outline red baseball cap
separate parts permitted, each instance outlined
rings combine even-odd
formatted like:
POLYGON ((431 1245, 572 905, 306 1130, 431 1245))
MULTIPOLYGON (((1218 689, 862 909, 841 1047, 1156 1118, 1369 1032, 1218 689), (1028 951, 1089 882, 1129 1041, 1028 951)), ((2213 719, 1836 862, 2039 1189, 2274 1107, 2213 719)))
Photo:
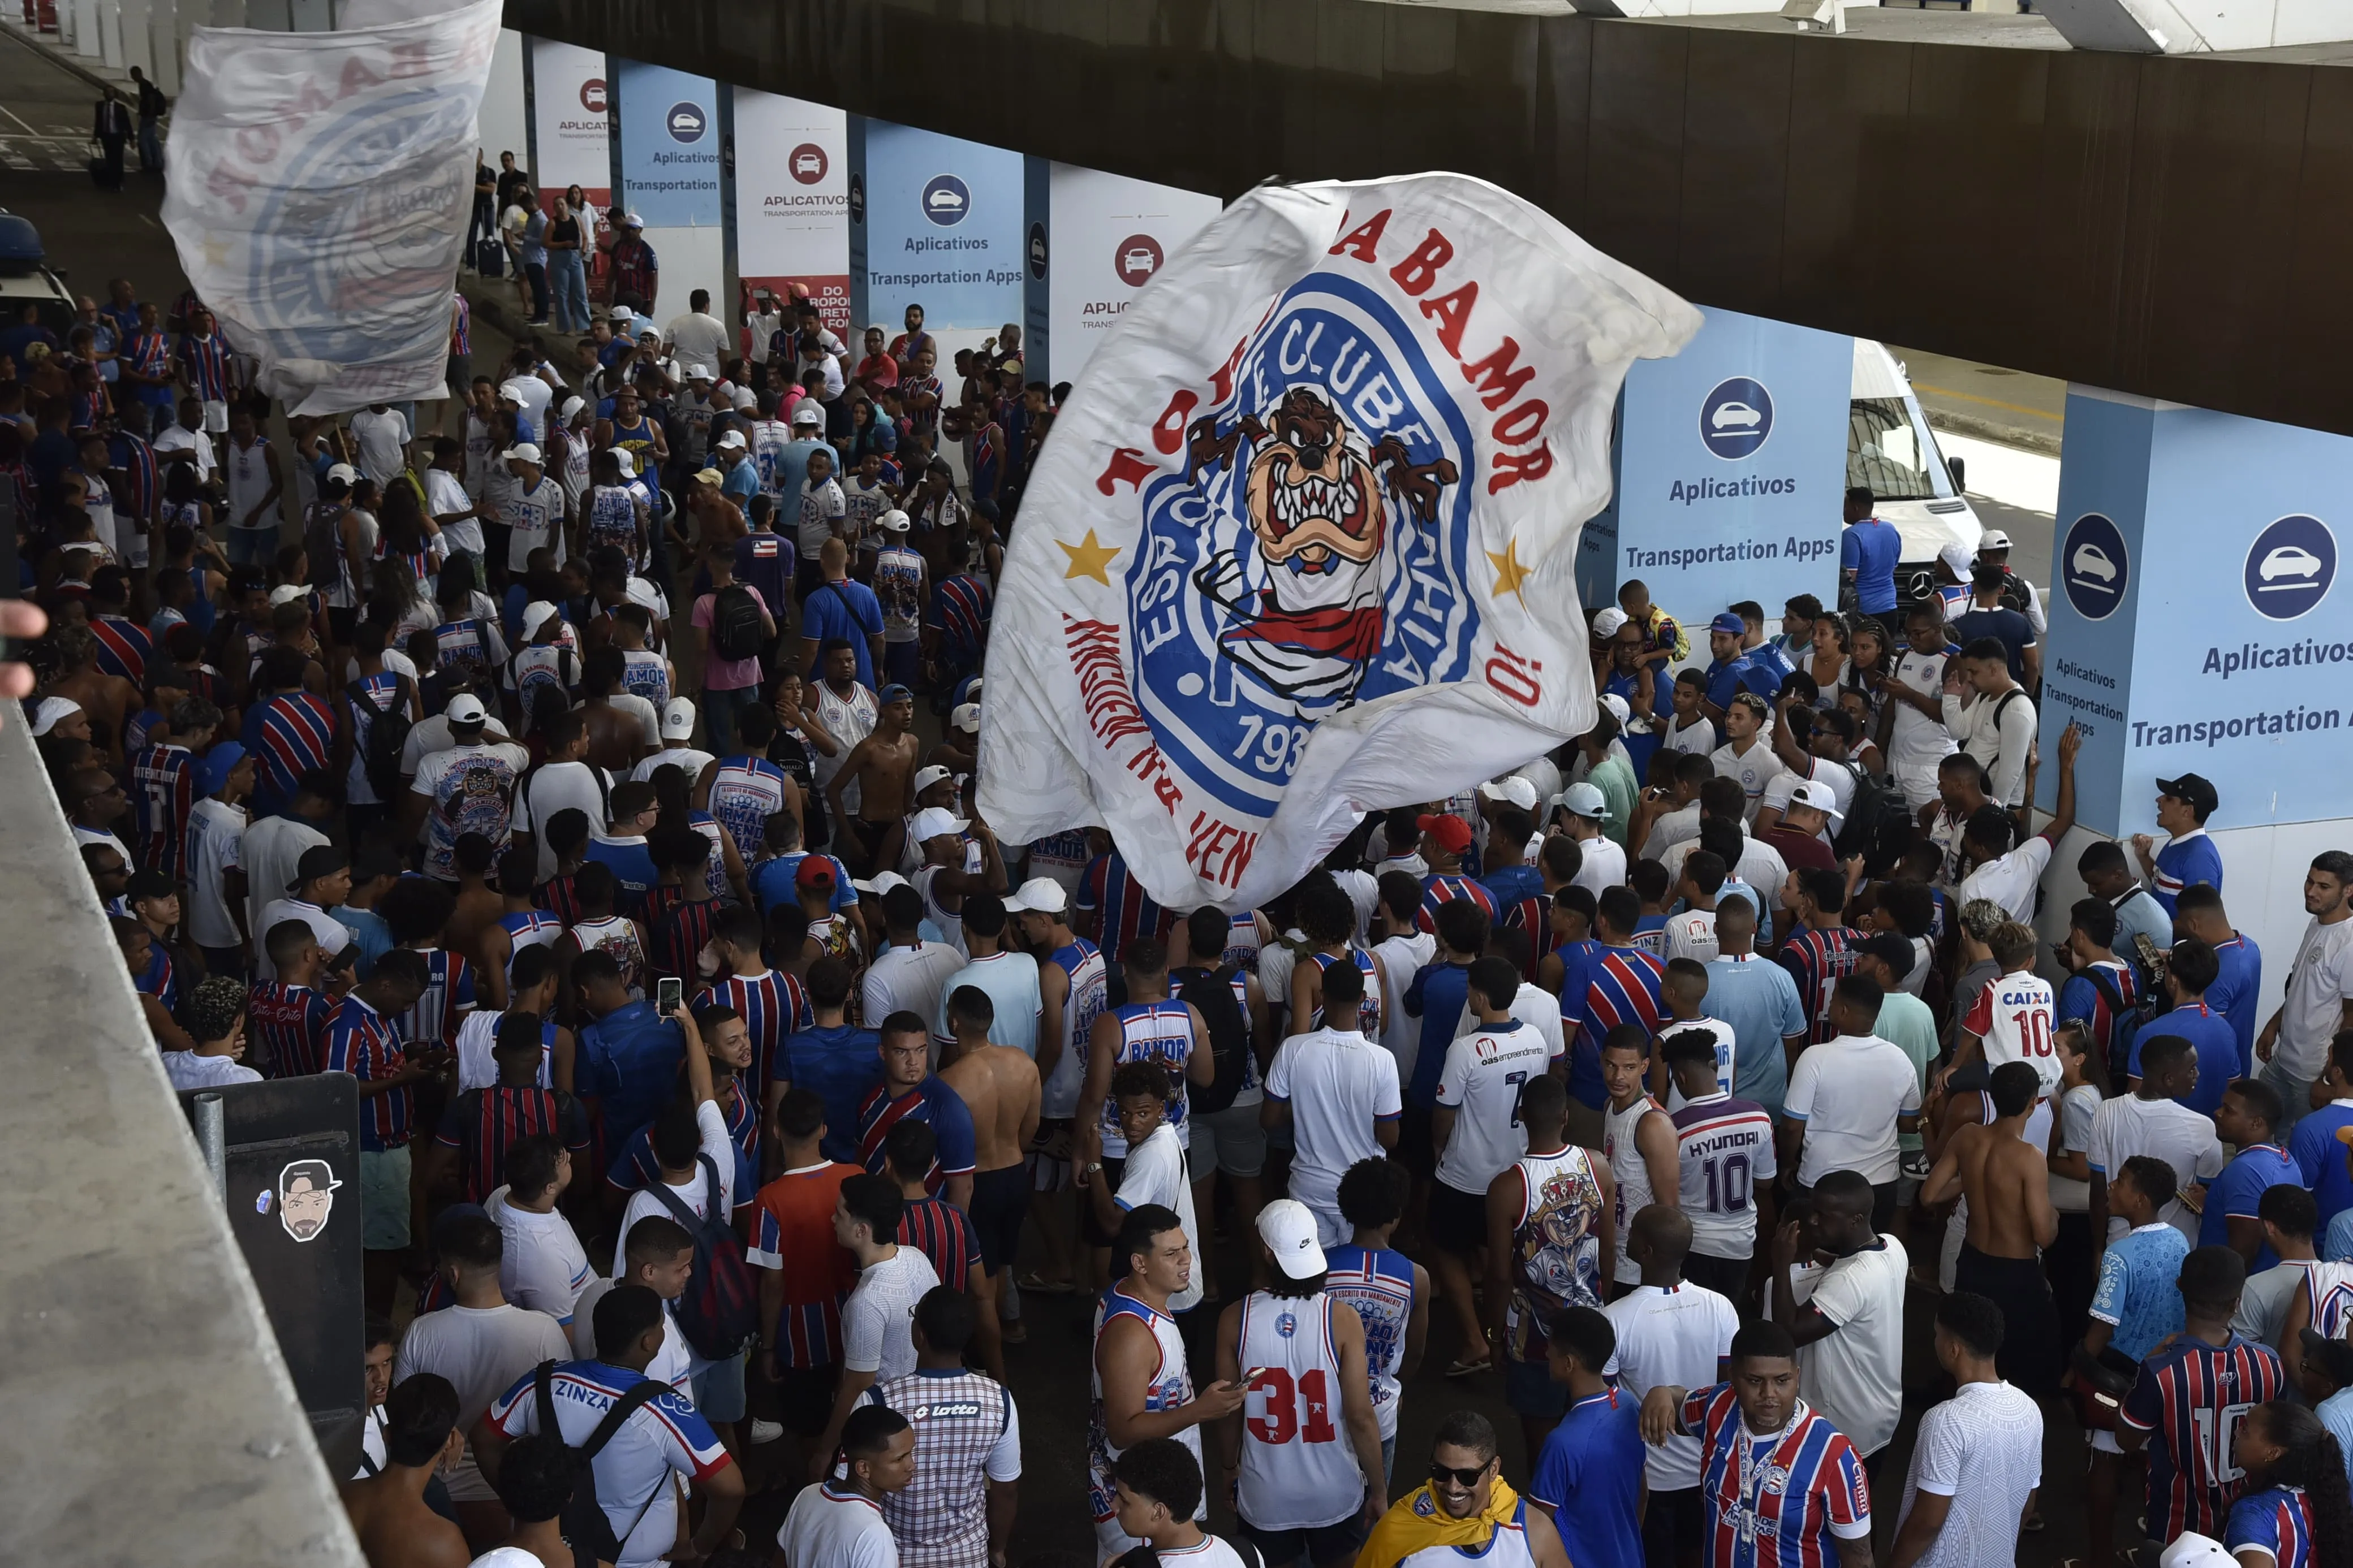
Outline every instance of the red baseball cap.
POLYGON ((1434 840, 1440 848, 1450 853, 1459 854, 1468 849, 1472 842, 1472 832, 1463 819, 1451 814, 1421 816, 1417 818, 1417 827, 1434 840))
POLYGON ((836 880, 831 861, 822 855, 810 854, 801 861, 795 873, 796 887, 801 889, 831 891, 836 880))

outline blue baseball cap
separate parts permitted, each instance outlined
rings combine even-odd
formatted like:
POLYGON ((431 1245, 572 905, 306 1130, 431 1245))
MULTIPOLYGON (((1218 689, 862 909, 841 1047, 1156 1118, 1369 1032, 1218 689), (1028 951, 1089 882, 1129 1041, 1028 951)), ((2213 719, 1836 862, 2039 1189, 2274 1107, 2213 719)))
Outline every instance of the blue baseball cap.
POLYGON ((1737 637, 1746 635, 1746 624, 1740 616, 1727 611, 1715 616, 1710 624, 1710 632, 1722 632, 1737 637))
POLYGON ((913 695, 910 689, 902 684, 894 683, 884 687, 879 694, 879 704, 886 705, 902 700, 913 701, 913 695))

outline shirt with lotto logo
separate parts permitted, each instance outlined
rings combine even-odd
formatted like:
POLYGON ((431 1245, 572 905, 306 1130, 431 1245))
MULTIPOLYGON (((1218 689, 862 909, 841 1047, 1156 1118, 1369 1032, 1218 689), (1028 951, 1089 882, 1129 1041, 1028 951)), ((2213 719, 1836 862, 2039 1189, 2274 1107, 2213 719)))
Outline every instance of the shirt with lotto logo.
POLYGON ((2120 1425, 2148 1435, 2147 1521, 2151 1538, 2169 1541, 2187 1531, 2214 1535, 2226 1520, 2246 1474, 2238 1456, 2238 1439, 2247 1415, 2255 1406, 2280 1396, 2287 1388, 2284 1368, 2274 1352, 2232 1333, 2220 1347, 2187 1334, 2147 1356, 2118 1415, 2120 1425))
POLYGON ((2182 1330, 2185 1311, 2178 1283, 2180 1264, 2189 1252, 2189 1239, 2171 1225, 2159 1221, 2132 1229, 2106 1246, 2089 1316, 2112 1326, 2110 1347, 2136 1363, 2147 1357, 2161 1340, 2182 1330))
POLYGON ((2055 999, 2050 984, 2029 972, 2006 973, 1981 990, 1964 1018, 1963 1029, 1980 1037, 1988 1070, 2021 1060, 2037 1071, 2041 1094, 2052 1093, 2062 1075, 2052 1041, 2055 999))
MULTIPOLYGON (((910 1374, 874 1384, 860 1395, 859 1405, 881 1405, 906 1416, 914 1436, 915 1478, 903 1490, 884 1497, 881 1509, 902 1568, 987 1568, 987 1484, 1015 1482, 1021 1475, 1020 1426, 1010 1392, 987 1375, 961 1368, 919 1368, 910 1374)), ((828 1554, 794 1561, 841 1564, 843 1558, 828 1554)))
POLYGON ((1706 1568, 1835 1568, 1841 1559, 1834 1540, 1868 1538, 1871 1523, 1869 1491, 1861 1458, 1849 1440, 1800 1399, 1788 1423, 1777 1434, 1752 1434, 1746 1426, 1732 1385, 1721 1383, 1689 1394, 1681 1411, 1681 1427, 1701 1438, 1703 1457, 1701 1485, 1707 1510, 1706 1568))
POLYGON ((1461 1193, 1482 1197, 1490 1183, 1527 1150, 1527 1135, 1517 1110, 1523 1084, 1545 1072, 1552 1053, 1550 1042, 1514 1019, 1457 1038, 1450 1047, 1436 1094, 1436 1105, 1458 1113, 1436 1172, 1437 1180, 1461 1193))
MULTIPOLYGON (((686 1396, 666 1388, 631 1414, 592 1463, 598 1504, 622 1542, 615 1568, 652 1568, 672 1549, 677 1540, 677 1489, 670 1479, 674 1474, 692 1482, 706 1479, 733 1462, 714 1433, 686 1396)), ((592 1360, 560 1363, 551 1373, 552 1402, 561 1439, 574 1448, 584 1445, 616 1401, 646 1377, 641 1373, 592 1360)), ((534 1373, 525 1373, 491 1405, 485 1418, 502 1436, 512 1439, 542 1431, 534 1373)))

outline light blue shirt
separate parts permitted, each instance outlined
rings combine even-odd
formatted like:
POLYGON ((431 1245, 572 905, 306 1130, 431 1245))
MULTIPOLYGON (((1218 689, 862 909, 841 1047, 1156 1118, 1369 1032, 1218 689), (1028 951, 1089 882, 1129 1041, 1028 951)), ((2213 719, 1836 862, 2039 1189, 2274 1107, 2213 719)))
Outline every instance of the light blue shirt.
POLYGON ((1736 1035, 1735 1096, 1764 1106, 1777 1120, 1782 1113, 1788 1069, 1783 1039, 1810 1032, 1806 1012, 1792 979, 1781 964, 1752 955, 1742 957, 1721 956, 1706 964, 1708 989, 1704 1004, 1705 1015, 1732 1026, 1736 1035))
POLYGON ((2353 1389, 2343 1389, 2316 1406, 2316 1412, 2326 1428, 2336 1437, 2341 1453, 2345 1454, 2348 1480, 2353 1480, 2353 1389))
POLYGON ((2332 1262, 2353 1262, 2353 1208, 2339 1214, 2327 1224, 2321 1253, 2323 1260, 2332 1262))
POLYGON ((955 1038, 947 1016, 947 1001, 959 987, 970 986, 987 993, 995 1009, 988 1037, 992 1044, 1017 1047, 1034 1059, 1037 1051, 1041 1006, 1038 961, 1025 953, 1004 952, 988 958, 973 960, 951 976, 942 988, 939 1013, 934 1022, 935 1033, 943 1042, 955 1038))
POLYGON ((2147 1357, 2160 1341, 2184 1328, 2184 1305, 2178 1283, 2180 1266, 2189 1250, 2189 1238, 2168 1222, 2160 1220, 2135 1229, 2111 1242, 2104 1253, 2090 1316, 2112 1326, 2111 1346, 2136 1363, 2147 1357))
POLYGON ((2112 949, 2118 956, 2137 963, 2137 948, 2132 938, 2146 933, 2158 952, 2168 952, 2173 944, 2172 918, 2147 889, 2136 884, 2135 889, 2114 907, 2117 919, 2117 932, 2112 949))

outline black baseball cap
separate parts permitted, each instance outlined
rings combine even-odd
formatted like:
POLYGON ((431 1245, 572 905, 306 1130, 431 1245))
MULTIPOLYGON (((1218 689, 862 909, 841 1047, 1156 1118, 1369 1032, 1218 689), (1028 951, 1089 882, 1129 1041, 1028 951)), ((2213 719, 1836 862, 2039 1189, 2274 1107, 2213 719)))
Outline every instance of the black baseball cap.
POLYGON ((2156 783, 2158 794, 2179 799, 2191 807, 2201 819, 2212 814, 2218 807, 2218 795, 2213 784, 2195 773, 2183 774, 2173 780, 2158 779, 2156 783))
POLYGON ((343 849, 332 845, 316 845, 304 850, 298 863, 296 875, 290 880, 287 891, 299 894, 307 883, 345 869, 350 864, 349 857, 343 849))
POLYGON ((2312 1328, 2307 1327, 2301 1331, 2304 1354, 2318 1360, 2324 1371, 2340 1388, 2353 1386, 2353 1342, 2327 1337, 2312 1328))

